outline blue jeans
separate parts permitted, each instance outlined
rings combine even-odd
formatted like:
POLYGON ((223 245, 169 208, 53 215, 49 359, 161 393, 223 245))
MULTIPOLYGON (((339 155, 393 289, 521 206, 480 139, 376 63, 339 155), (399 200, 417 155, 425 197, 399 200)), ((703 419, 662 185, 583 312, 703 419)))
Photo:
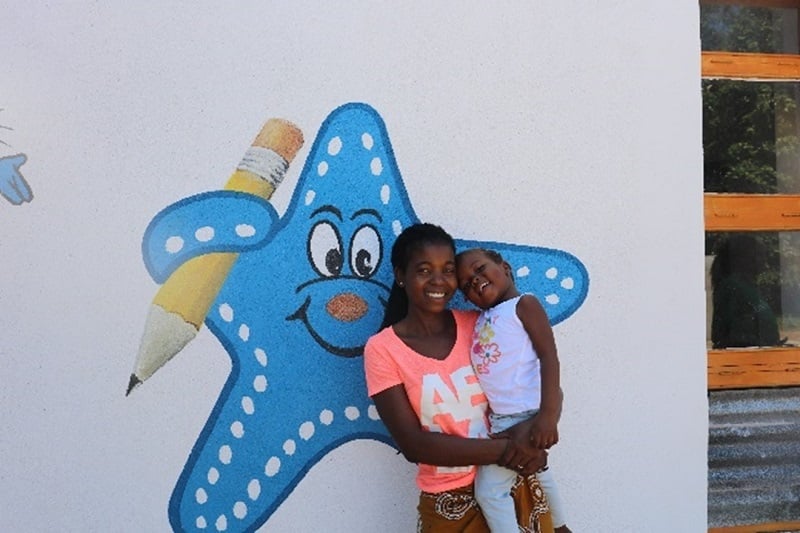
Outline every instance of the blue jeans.
MULTIPOLYGON (((492 533, 518 533, 519 529, 517 524, 513 500, 510 493, 511 488, 517 476, 517 472, 498 465, 483 465, 478 468, 475 481, 475 497, 479 504, 492 533)), ((559 527, 567 523, 564 516, 563 505, 555 481, 549 468, 536 474, 540 484, 547 498, 550 508, 554 527, 559 527)), ((491 433, 498 433, 534 416, 539 410, 532 410, 523 412, 506 415, 490 413, 489 417, 491 433)))

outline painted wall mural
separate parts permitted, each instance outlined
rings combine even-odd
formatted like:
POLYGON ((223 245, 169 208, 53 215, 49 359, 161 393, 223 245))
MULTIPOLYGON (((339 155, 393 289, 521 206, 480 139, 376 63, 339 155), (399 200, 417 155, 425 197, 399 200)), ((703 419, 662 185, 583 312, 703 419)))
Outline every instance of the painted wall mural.
MULTIPOLYGON (((0 157, 0 193, 7 201, 13 205, 20 205, 24 203, 32 201, 33 197, 32 190, 24 178, 20 171, 20 167, 27 161, 27 156, 21 152, 16 154, 0 157)), ((8 143, 0 139, 0 145, 12 148, 8 143)), ((0 129, 5 130, 11 130, 9 126, 0 125, 0 129)))
MULTIPOLYGON (((298 130, 286 121, 269 121, 223 190, 199 194, 172 204, 154 217, 143 238, 143 258, 152 278, 163 285, 154 299, 128 393, 188 344, 204 322, 231 358, 231 371, 177 481, 167 511, 174 531, 252 531, 263 525, 309 471, 326 453, 354 439, 371 439, 393 445, 366 393, 361 356, 365 340, 380 326, 393 275, 388 255, 395 236, 405 227, 418 221, 402 180, 382 117, 368 105, 353 102, 335 109, 322 124, 312 146, 285 214, 280 218, 268 200, 303 140, 298 130)), ((564 251, 520 244, 456 240, 459 248, 481 246, 498 249, 514 267, 519 289, 538 295, 554 324, 569 318, 586 298, 590 276, 578 258, 564 251)), ((466 306, 461 298, 454 305, 466 306)))

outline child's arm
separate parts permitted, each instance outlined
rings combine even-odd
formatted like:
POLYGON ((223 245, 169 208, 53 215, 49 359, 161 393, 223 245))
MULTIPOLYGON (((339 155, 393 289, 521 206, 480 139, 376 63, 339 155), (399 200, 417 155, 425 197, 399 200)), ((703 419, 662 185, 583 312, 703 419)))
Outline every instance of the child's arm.
POLYGON ((523 295, 517 305, 517 314, 530 338, 540 360, 541 376, 541 397, 540 410, 534 418, 531 430, 531 439, 534 445, 542 449, 549 448, 558 442, 557 424, 561 411, 560 367, 553 332, 545 311, 537 299, 531 295, 523 295))

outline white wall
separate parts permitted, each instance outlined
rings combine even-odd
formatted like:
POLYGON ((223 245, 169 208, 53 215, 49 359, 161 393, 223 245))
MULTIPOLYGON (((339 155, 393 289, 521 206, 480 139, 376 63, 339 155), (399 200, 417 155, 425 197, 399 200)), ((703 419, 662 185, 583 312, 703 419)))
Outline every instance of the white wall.
MULTIPOLYGON (((707 418, 705 376, 698 11, 696 2, 568 2, 507 3, 503 9, 463 2, 327 3, 250 2, 234 7, 215 2, 70 2, 16 2, 4 9, 0 46, 0 126, 0 139, 29 157, 22 170, 35 195, 33 202, 16 207, 0 199, 0 371, 3 377, 0 446, 0 531, 168 531, 168 497, 229 368, 221 346, 207 330, 142 390, 126 398, 124 392, 149 303, 157 287, 143 268, 140 246, 143 231, 154 214, 175 200, 220 186, 263 121, 272 115, 286 117, 303 127, 308 142, 297 158, 302 161, 323 118, 336 107, 351 100, 370 103, 386 121, 401 171, 419 217, 443 224, 456 236, 549 246, 571 252, 586 264, 591 281, 588 298, 574 316, 556 327, 566 396, 560 443, 552 455, 575 532, 705 531, 707 418)), ((360 441, 339 448, 315 467, 262 529, 266 531, 410 531, 414 522, 413 468, 382 444, 360 441)), ((277 206, 286 206, 299 164, 275 197, 277 206)))

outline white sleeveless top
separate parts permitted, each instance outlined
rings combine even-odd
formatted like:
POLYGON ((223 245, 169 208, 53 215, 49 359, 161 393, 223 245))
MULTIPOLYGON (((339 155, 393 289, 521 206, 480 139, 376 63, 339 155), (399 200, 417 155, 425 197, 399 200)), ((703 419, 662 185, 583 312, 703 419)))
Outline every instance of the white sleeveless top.
POLYGON ((471 360, 482 387, 488 399, 491 411, 496 414, 512 414, 540 408, 541 398, 541 384, 540 363, 531 341, 515 310, 520 296, 503 302, 492 308, 483 311, 477 321, 473 334, 471 360))

